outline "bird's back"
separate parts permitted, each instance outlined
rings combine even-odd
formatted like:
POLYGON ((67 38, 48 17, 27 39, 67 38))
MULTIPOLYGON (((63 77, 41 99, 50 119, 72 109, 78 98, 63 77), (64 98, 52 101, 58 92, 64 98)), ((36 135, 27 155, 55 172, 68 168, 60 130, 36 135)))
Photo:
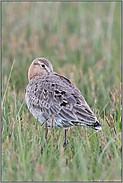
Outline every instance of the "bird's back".
POLYGON ((42 123, 47 120, 49 128, 51 126, 51 122, 53 115, 54 117, 54 124, 58 127, 67 127, 75 125, 81 125, 89 127, 93 127, 96 131, 97 130, 101 128, 99 123, 96 117, 88 105, 78 88, 68 79, 56 73, 51 74, 39 76, 36 76, 31 79, 25 90, 25 99, 28 107, 30 111, 36 119, 37 118, 42 123))

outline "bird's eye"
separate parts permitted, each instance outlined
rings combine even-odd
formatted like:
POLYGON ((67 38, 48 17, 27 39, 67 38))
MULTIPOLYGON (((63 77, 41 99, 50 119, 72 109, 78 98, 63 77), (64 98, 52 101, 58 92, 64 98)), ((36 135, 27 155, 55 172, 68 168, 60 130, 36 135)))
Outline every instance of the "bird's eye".
POLYGON ((45 64, 41 64, 41 67, 44 68, 45 66, 45 64))

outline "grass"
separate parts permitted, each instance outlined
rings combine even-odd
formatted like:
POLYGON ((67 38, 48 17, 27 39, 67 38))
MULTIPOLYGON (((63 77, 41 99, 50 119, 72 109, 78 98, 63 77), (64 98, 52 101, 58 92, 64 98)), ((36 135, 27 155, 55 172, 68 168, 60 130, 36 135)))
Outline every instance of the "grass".
POLYGON ((121 67, 121 2, 56 2, 2 2, 2 32, 2 58, 1 91, 2 99, 1 103, 2 117, 2 127, 1 140, 2 146, 1 167, 2 173, 1 181, 121 181, 121 176, 122 134, 122 90, 121 67), (28 82, 27 72, 32 60, 41 56, 46 58, 51 61, 55 71, 69 78, 80 90, 102 125, 102 131, 96 132, 91 129, 85 128, 80 126, 76 127, 68 128, 67 135, 68 145, 63 149, 64 135, 64 129, 50 128, 47 133, 45 129, 29 112, 24 100, 25 95, 24 90, 28 82))

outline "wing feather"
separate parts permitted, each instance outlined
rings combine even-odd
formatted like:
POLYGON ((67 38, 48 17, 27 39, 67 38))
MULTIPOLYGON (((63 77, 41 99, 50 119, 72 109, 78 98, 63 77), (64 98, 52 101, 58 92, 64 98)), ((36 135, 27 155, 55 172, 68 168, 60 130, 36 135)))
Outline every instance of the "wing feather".
MULTIPOLYGON (((44 77, 38 76, 31 80, 26 89, 26 96, 31 97, 30 100, 30 104, 34 106, 32 107, 38 108, 42 113, 42 110, 45 114, 45 116, 54 115, 54 117, 61 119, 61 122, 64 127, 65 126, 76 125, 80 124, 86 126, 92 126, 94 123, 96 127, 97 125, 98 127, 97 120, 97 119, 85 100, 78 88, 73 84, 66 78, 55 73, 54 74, 44 77)), ((57 124, 59 126, 62 124, 57 124)))

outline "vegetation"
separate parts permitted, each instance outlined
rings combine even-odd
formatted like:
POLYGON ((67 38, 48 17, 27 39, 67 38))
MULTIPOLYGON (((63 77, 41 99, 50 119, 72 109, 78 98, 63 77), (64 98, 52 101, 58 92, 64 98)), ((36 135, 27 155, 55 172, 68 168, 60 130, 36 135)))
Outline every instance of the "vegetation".
POLYGON ((122 143, 122 98, 121 61, 121 2, 2 2, 2 63, 1 86, 1 91, 2 99, 1 103, 2 117, 2 131, 1 136, 2 148, 1 165, 2 173, 1 181, 121 181, 121 165, 122 143), (69 78, 80 90, 93 111, 97 116, 102 126, 102 130, 96 132, 91 129, 85 128, 80 126, 76 127, 68 128, 67 135, 68 145, 63 149, 64 135, 64 129, 51 128, 46 131, 44 126, 34 119, 32 115, 28 110, 24 100, 25 96, 24 90, 28 82, 27 72, 32 60, 39 57, 44 57, 50 60, 55 71, 69 78))

